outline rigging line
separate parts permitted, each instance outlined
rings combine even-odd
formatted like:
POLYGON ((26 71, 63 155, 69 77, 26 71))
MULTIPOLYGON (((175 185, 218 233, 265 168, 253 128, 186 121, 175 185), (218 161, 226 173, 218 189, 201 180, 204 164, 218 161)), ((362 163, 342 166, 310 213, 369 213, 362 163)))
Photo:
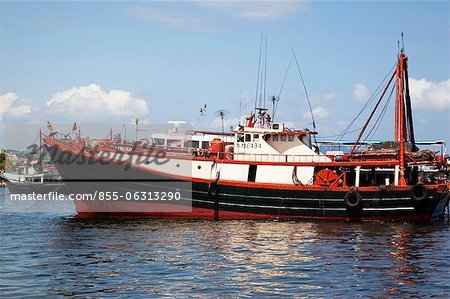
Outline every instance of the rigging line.
POLYGON ((260 73, 261 61, 262 43, 263 37, 263 33, 261 33, 260 43, 259 58, 258 66, 257 79, 256 91, 255 98, 255 104, 254 106, 256 112, 256 110, 258 97, 259 85, 260 73))
POLYGON ((375 99, 376 99, 381 92, 381 87, 385 84, 383 84, 391 73, 395 67, 397 62, 395 62, 387 74, 383 79, 378 86, 374 91, 363 107, 360 111, 346 127, 341 133, 343 135, 335 141, 340 141, 355 122, 358 118, 373 101, 375 99))
MULTIPOLYGON (((370 140, 374 135, 381 124, 381 121, 384 117, 387 110, 389 104, 391 100, 393 92, 395 88, 395 86, 394 84, 390 91, 388 99, 384 105, 377 119, 374 124, 366 135, 366 136, 363 140, 364 143, 366 140, 370 140)), ((357 150, 359 149, 361 145, 359 143, 357 147, 355 150, 357 150)))
POLYGON ((266 91, 267 73, 267 36, 266 34, 265 41, 265 51, 264 68, 264 87, 263 104, 263 108, 265 108, 266 95, 266 91))
POLYGON ((275 114, 282 91, 284 87, 285 82, 292 63, 292 57, 290 60, 284 76, 281 87, 280 88, 278 95, 278 100, 275 106, 275 110, 274 108, 272 119, 274 119, 275 114))
POLYGON ((396 72, 393 72, 393 73, 382 93, 379 100, 377 102, 365 124, 353 146, 350 152, 351 155, 354 151, 359 142, 365 131, 365 130, 370 122, 377 109, 385 94, 393 80, 396 74, 396 72))
MULTIPOLYGON (((379 94, 381 92, 377 90, 379 87, 376 88, 370 97, 366 102, 359 112, 353 119, 346 127, 342 132, 342 136, 337 140, 341 140, 343 137, 355 122, 358 118, 373 101, 379 94)), ((381 85, 382 84, 378 85, 381 86, 381 85)), ((384 82, 383 80, 382 82, 384 82)))
MULTIPOLYGON (((320 138, 330 138, 335 137, 341 135, 341 133, 338 134, 325 136, 321 136, 320 138)), ((353 133, 362 129, 362 127, 360 127, 346 133, 344 134, 346 135, 352 133, 353 133)))
POLYGON ((377 98, 381 91, 381 90, 377 92, 377 90, 375 90, 373 94, 365 104, 360 111, 347 126, 342 132, 342 136, 339 136, 341 137, 337 139, 340 140, 346 135, 348 131, 356 121, 359 117, 370 105, 374 100, 376 98, 377 98))
POLYGON ((343 133, 344 133, 350 129, 350 128, 357 119, 368 106, 372 103, 374 99, 378 97, 378 96, 381 92, 381 88, 388 77, 392 72, 396 65, 396 63, 394 63, 394 64, 375 90, 374 91, 371 96, 360 111, 356 116, 342 132, 343 133))
MULTIPOLYGON (((293 47, 291 47, 294 57, 299 74, 301 78, 302 83, 305 93, 308 104, 309 107, 312 120, 313 129, 314 133, 316 130, 316 126, 313 112, 310 101, 308 93, 306 87, 297 58, 293 47)), ((315 134, 312 136, 314 137, 314 141, 317 147, 317 140, 315 134)))
POLYGON ((376 97, 377 98, 381 91, 380 87, 384 85, 384 83, 389 75, 393 70, 395 68, 396 62, 390 70, 389 73, 385 76, 381 82, 372 94, 368 101, 365 104, 358 114, 356 116, 342 132, 343 135, 339 138, 336 139, 341 140, 346 133, 351 127, 358 118, 373 101, 376 97))
POLYGON ((364 141, 368 139, 372 139, 375 134, 380 126, 385 115, 390 102, 394 91, 395 86, 393 86, 389 95, 388 99, 385 104, 378 118, 373 127, 368 134, 364 141))

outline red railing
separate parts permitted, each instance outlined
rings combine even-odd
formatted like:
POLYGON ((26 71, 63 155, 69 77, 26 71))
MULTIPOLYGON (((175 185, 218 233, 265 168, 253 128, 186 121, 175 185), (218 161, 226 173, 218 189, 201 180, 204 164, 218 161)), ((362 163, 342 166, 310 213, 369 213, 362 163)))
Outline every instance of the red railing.
POLYGON ((331 162, 332 160, 328 156, 324 155, 294 155, 272 154, 266 154, 244 153, 233 153, 233 160, 240 161, 265 162, 278 163, 276 162, 287 163, 291 163, 314 162, 319 163, 322 162, 331 162))

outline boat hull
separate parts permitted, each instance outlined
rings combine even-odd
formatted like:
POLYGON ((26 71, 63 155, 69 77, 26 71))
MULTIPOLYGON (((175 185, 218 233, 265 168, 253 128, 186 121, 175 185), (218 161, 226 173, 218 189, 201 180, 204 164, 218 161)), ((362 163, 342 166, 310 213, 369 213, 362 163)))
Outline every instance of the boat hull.
MULTIPOLYGON (((449 200, 448 194, 437 192, 437 188, 428 188, 428 197, 419 204, 412 201, 410 188, 382 187, 361 188, 357 189, 362 198, 362 207, 356 210, 347 208, 343 199, 350 190, 327 187, 299 186, 277 186, 273 185, 263 186, 254 183, 198 180, 192 177, 191 183, 192 200, 170 201, 166 202, 130 201, 123 200, 104 202, 98 200, 86 201, 74 201, 79 216, 129 216, 163 218, 204 219, 316 219, 365 221, 366 220, 426 222, 441 217, 449 200)), ((110 192, 132 193, 147 192, 154 189, 156 181, 173 181, 183 183, 183 180, 174 180, 172 176, 154 172, 131 166, 125 172, 122 163, 77 163, 78 159, 85 161, 80 155, 73 153, 71 159, 73 163, 59 163, 57 158, 54 162, 70 192, 80 192, 75 185, 70 189, 71 181, 81 179, 84 191, 95 192, 99 187, 110 192), (134 178, 147 178, 144 180, 138 180, 134 178)), ((49 148, 51 156, 59 155, 59 149, 49 148)))
POLYGON ((272 190, 266 190, 242 187, 238 189, 232 186, 218 185, 219 192, 216 198, 208 195, 208 184, 194 184, 192 192, 192 207, 189 211, 181 212, 170 212, 170 204, 160 204, 152 202, 151 207, 145 202, 127 202, 128 208, 124 208, 122 202, 112 202, 108 203, 111 212, 99 209, 98 202, 74 201, 79 216, 129 216, 163 218, 202 219, 317 219, 325 220, 382 221, 404 221, 427 222, 441 218, 449 200, 448 196, 442 197, 435 195, 428 197, 426 201, 419 206, 412 203, 408 192, 397 192, 389 197, 378 197, 372 192, 362 192, 362 210, 357 212, 349 211, 344 204, 344 194, 340 192, 326 192, 290 191, 283 194, 259 196, 258 192, 265 192, 270 194, 272 190), (242 192, 255 194, 250 198, 242 192), (140 209, 135 205, 141 205, 140 209))

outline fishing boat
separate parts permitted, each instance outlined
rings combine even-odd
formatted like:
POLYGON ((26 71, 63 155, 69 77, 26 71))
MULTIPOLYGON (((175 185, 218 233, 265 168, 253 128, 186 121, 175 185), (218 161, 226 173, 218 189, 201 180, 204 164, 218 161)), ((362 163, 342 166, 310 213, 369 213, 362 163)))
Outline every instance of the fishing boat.
POLYGON ((161 151, 149 145, 129 147, 112 147, 106 143, 88 148, 82 140, 62 141, 54 136, 45 136, 44 142, 59 172, 65 181, 83 182, 91 187, 84 189, 97 194, 108 187, 109 199, 74 201, 79 216, 109 215, 114 216, 141 216, 170 218, 239 219, 301 219, 406 221, 427 222, 441 218, 449 201, 448 179, 444 170, 447 166, 443 155, 419 147, 415 140, 411 102, 409 91, 407 57, 402 49, 392 73, 373 110, 348 153, 338 151, 322 153, 314 140, 317 133, 313 130, 296 130, 288 127, 282 122, 274 122, 266 108, 256 108, 254 113, 246 117, 246 123, 227 134, 234 136, 230 141, 217 136, 208 143, 208 149, 202 151, 190 150, 179 152, 168 150, 161 151), (361 139, 390 87, 395 88, 395 107, 394 140, 364 146, 361 139), (159 201, 148 197, 154 189, 181 192, 181 197, 159 201), (158 181, 175 183, 172 187, 158 185, 158 181))
MULTIPOLYGON (((4 186, 8 188, 9 192, 13 194, 46 194, 53 191, 62 190, 63 184, 61 177, 53 164, 49 159, 48 154, 42 151, 42 141, 40 138, 39 148, 36 150, 18 152, 14 155, 5 152, 3 159, 6 160, 6 155, 15 156, 16 158, 14 164, 2 170, 2 178, 4 186)), ((39 138, 42 137, 41 131, 39 131, 39 138)))
POLYGON ((10 193, 17 194, 44 194, 58 190, 62 190, 63 183, 61 177, 54 167, 51 162, 39 160, 40 161, 32 161, 21 166, 15 171, 8 169, 2 175, 5 182, 5 187, 7 187, 10 193))

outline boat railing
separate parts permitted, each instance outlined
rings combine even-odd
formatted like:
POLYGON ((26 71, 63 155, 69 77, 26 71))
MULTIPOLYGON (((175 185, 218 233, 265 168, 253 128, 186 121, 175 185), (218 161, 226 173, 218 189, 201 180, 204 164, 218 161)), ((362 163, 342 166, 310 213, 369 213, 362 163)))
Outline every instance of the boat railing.
POLYGON ((267 154, 245 153, 235 153, 232 158, 237 161, 263 162, 278 163, 299 163, 306 162, 304 163, 312 162, 316 163, 325 162, 329 162, 332 160, 328 156, 324 155, 296 155, 274 154, 267 154))

